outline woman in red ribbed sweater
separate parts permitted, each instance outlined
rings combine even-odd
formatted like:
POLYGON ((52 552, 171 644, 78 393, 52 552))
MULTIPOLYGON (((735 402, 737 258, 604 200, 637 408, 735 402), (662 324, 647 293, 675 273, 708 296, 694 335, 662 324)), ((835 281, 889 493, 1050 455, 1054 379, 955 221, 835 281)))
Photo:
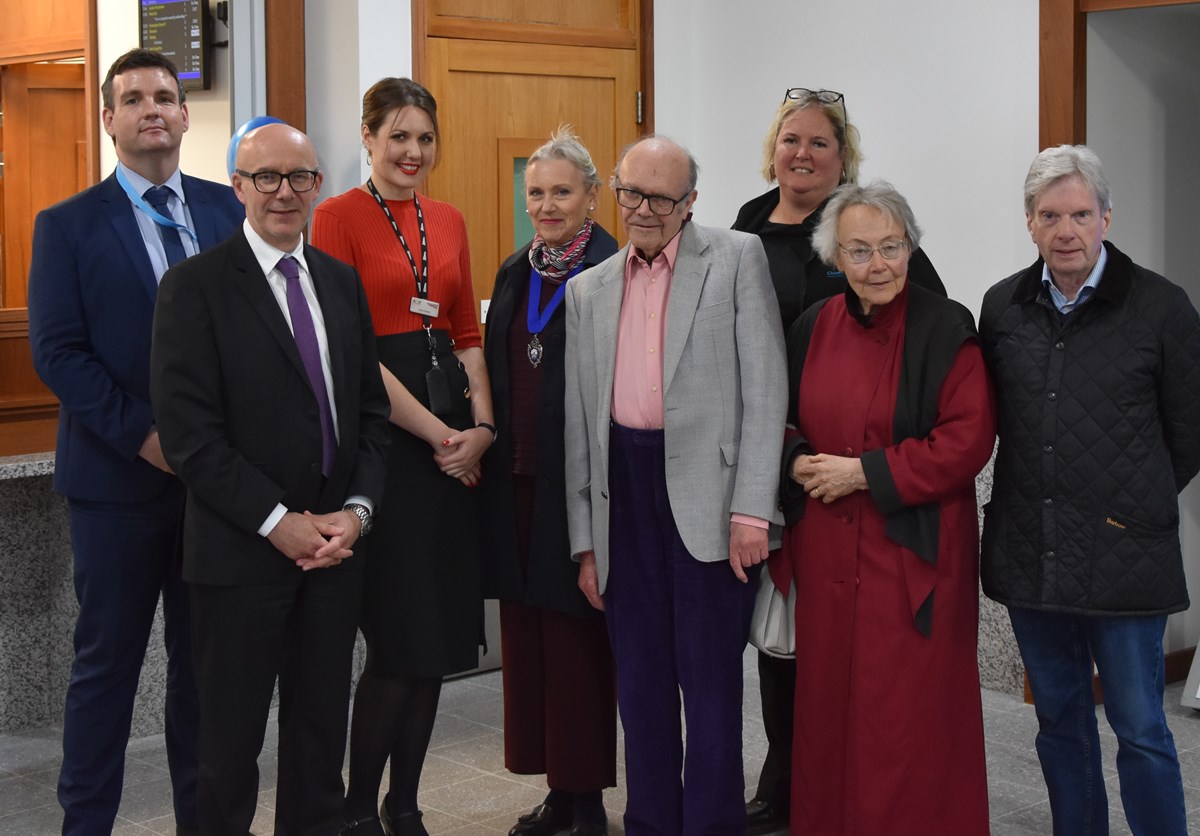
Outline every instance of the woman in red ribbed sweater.
POLYGON ((364 94, 361 132, 372 174, 366 183, 319 205, 313 219, 312 244, 358 268, 370 306, 384 379, 391 399, 393 430, 385 502, 370 539, 362 629, 367 642, 367 664, 356 691, 350 741, 351 759, 344 834, 426 836, 416 798, 422 766, 435 719, 442 677, 477 666, 482 613, 476 497, 468 490, 480 481, 480 458, 494 440, 491 396, 476 317, 466 230, 462 215, 451 205, 417 194, 416 189, 437 159, 436 101, 423 87, 407 79, 386 78, 364 94), (385 764, 391 758, 389 790, 376 819, 375 806, 385 764))

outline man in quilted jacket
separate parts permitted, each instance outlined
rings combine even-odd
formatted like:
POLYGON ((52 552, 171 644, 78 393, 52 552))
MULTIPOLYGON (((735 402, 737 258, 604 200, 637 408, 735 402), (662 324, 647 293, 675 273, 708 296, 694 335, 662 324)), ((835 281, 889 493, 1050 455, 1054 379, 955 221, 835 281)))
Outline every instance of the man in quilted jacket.
POLYGON ((1055 834, 1108 834, 1108 809, 1092 689, 1093 660, 1101 681, 1107 717, 1118 740, 1117 766, 1125 815, 1132 833, 1185 836, 1187 829, 1179 762, 1162 707, 1164 680, 1162 641, 1167 615, 1189 607, 1179 537, 1178 494, 1200 470, 1200 318, 1183 289, 1137 264, 1106 240, 1111 221, 1112 195, 1098 157, 1088 147, 1063 145, 1037 154, 1023 188, 1028 228, 1041 256, 1034 264, 994 285, 985 296, 980 323, 981 340, 999 392, 999 442, 992 500, 986 509, 982 548, 982 578, 985 594, 1006 605, 1028 675, 1040 726, 1036 746, 1049 793, 1055 834))

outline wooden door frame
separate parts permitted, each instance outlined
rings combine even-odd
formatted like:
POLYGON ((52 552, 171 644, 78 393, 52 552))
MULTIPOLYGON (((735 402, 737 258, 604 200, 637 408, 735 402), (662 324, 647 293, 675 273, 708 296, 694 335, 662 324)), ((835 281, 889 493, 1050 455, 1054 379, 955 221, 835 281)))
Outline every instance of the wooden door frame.
POLYGON ((1080 144, 1086 142, 1086 14, 1093 12, 1136 9, 1194 4, 1195 0, 1040 0, 1039 41, 1039 149, 1060 144, 1080 144))
POLYGON ((306 89, 305 18, 304 0, 264 0, 265 25, 266 95, 267 112, 302 131, 306 131, 306 89))
MULTIPOLYGON (((1086 15, 1093 12, 1140 9, 1194 4, 1196 0, 1040 0, 1039 41, 1039 149, 1061 144, 1081 144, 1086 142, 1086 94, 1087 90, 1086 15)), ((1186 648, 1165 655, 1166 682, 1174 682, 1187 678, 1196 648, 1186 648)), ((1097 679, 1093 684, 1098 702, 1102 699, 1097 679)), ((1033 702, 1026 677, 1026 702, 1033 702)))

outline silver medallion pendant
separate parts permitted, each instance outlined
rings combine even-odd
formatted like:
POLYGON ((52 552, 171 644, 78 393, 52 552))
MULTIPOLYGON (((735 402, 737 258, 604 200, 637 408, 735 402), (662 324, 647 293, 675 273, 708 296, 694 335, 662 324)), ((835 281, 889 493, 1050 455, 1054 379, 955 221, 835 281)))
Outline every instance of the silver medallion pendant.
POLYGON ((539 366, 543 358, 544 349, 536 333, 527 345, 527 356, 531 365, 535 368, 539 366))

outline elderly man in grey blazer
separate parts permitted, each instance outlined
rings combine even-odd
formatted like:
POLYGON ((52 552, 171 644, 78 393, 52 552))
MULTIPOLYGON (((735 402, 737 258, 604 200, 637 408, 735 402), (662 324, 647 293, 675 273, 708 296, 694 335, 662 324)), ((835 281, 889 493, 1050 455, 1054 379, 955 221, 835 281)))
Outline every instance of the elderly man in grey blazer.
POLYGON ((698 167, 686 149, 663 137, 648 137, 625 149, 612 182, 630 245, 568 284, 566 426, 568 511, 572 552, 580 564, 580 586, 594 606, 605 610, 617 666, 618 702, 625 732, 628 800, 624 826, 626 834, 737 834, 745 831, 741 737, 742 660, 758 571, 768 552, 767 525, 778 520, 776 493, 786 407, 786 364, 780 320, 763 248, 755 236, 690 223, 698 167), (685 755, 680 717, 680 694, 687 727, 685 755))

